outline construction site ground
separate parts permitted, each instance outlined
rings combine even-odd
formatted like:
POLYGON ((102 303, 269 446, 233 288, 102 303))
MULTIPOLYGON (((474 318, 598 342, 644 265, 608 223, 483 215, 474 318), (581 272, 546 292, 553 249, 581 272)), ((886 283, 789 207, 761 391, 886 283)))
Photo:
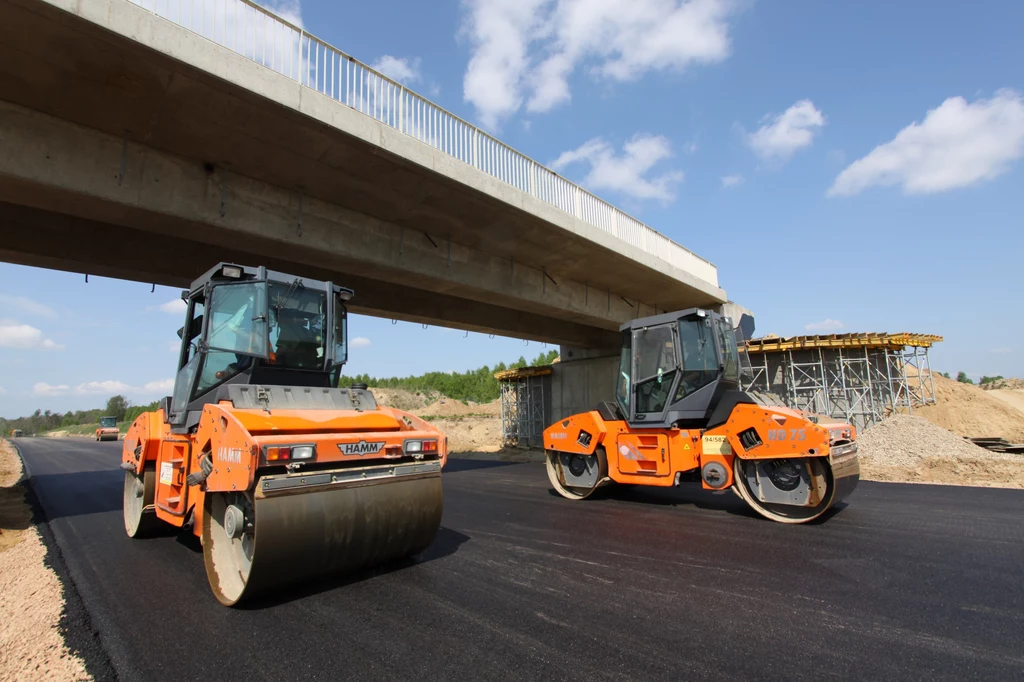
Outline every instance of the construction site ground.
MULTIPOLYGON (((880 481, 1022 488, 1024 484, 1024 455, 999 455, 971 444, 963 437, 1000 437, 1016 443, 1024 443, 1024 380, 1005 380, 989 391, 934 374, 936 405, 914 408, 912 417, 897 416, 862 432, 860 444, 863 479, 880 481)), ((416 393, 400 389, 379 389, 372 389, 380 404, 408 411, 428 419, 447 434, 450 450, 455 458, 512 462, 543 462, 542 452, 502 447, 500 400, 484 403, 464 403, 436 393, 416 393)), ((75 435, 55 431, 51 436, 75 435)))
MULTIPOLYGON (((65 639, 62 621, 67 615, 64 587, 47 556, 47 547, 36 523, 30 499, 31 492, 23 477, 22 462, 9 442, 0 440, 0 680, 20 681, 39 680, 92 680, 81 657, 70 651, 65 639)), ((44 533, 48 530, 43 522, 42 528, 44 533)))
POLYGON ((542 465, 452 460, 445 472, 445 507, 440 534, 421 559, 286 591, 239 609, 225 609, 210 596, 200 547, 192 536, 173 533, 138 542, 125 537, 121 517, 122 479, 118 442, 32 438, 20 443, 33 474, 33 483, 73 585, 85 603, 111 665, 121 679, 464 679, 485 680, 622 678, 627 679, 819 679, 823 671, 841 679, 1014 679, 1024 665, 1024 604, 1019 599, 1019 567, 1024 564, 1023 490, 865 483, 823 523, 795 528, 760 519, 735 494, 706 494, 697 484, 663 490, 618 488, 598 498, 575 504, 552 494, 542 465), (154 622, 173 638, 153 637, 154 622), (793 667, 800 660, 815 661, 810 668, 793 667))

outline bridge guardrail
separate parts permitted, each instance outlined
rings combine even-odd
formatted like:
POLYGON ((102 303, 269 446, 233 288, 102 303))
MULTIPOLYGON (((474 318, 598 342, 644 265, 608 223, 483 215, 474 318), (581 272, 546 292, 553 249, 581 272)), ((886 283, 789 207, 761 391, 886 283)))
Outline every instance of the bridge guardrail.
POLYGON ((126 0, 340 102, 526 193, 718 287, 717 267, 636 219, 462 119, 251 0, 126 0))

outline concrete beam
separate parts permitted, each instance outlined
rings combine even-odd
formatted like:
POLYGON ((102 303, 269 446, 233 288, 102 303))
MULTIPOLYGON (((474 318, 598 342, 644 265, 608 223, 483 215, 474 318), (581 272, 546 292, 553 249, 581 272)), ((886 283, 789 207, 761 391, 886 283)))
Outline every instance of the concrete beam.
POLYGON ((577 343, 602 344, 616 339, 614 333, 575 323, 424 290, 413 286, 386 283, 330 268, 313 267, 281 256, 268 256, 240 248, 212 247, 189 239, 149 233, 120 225, 93 221, 35 208, 0 202, 0 231, 4 236, 0 248, 0 260, 20 264, 185 288, 214 262, 222 260, 248 264, 261 264, 283 272, 301 271, 313 278, 333 281, 355 289, 356 295, 348 308, 353 312, 411 322, 439 325, 476 332, 524 338, 549 343, 564 343, 568 338, 577 343))
POLYGON ((386 125, 124 0, 92 0, 86 3, 57 0, 7 0, 0 4, 0 92, 7 101, 162 151, 200 164, 211 163, 222 177, 239 176, 303 196, 309 209, 320 202, 466 247, 466 258, 482 252, 501 261, 504 268, 531 269, 533 281, 543 281, 545 271, 562 288, 573 288, 573 295, 606 292, 613 308, 623 299, 634 305, 620 305, 617 322, 650 312, 726 301, 713 268, 695 258, 694 273, 671 265, 386 125))

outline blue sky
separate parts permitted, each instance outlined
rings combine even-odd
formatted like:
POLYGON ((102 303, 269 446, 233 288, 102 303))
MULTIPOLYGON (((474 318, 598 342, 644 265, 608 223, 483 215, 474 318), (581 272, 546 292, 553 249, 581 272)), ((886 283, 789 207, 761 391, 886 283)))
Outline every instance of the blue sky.
MULTIPOLYGON (((449 2, 303 0, 274 8, 328 42, 383 71, 629 212, 719 266, 720 282, 732 299, 756 312, 758 333, 795 334, 838 331, 917 331, 946 337, 932 352, 933 368, 972 374, 1024 375, 1024 323, 1018 313, 1024 289, 1024 172, 1020 158, 1024 155, 1024 2, 850 2, 727 0, 472 0, 449 2)), ((98 405, 115 390, 140 403, 166 394, 180 313, 160 310, 179 292, 147 285, 0 264, 0 415, 17 416, 38 407, 60 411, 98 405)), ((541 344, 355 317, 350 372, 399 375, 430 370, 459 370, 540 353, 541 344)))

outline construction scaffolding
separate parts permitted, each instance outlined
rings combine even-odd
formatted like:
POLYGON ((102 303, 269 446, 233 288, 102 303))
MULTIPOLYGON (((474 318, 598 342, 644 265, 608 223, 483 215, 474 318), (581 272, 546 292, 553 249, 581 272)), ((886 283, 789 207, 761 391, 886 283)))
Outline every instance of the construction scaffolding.
POLYGON ((860 430, 896 411, 912 412, 914 407, 935 403, 935 395, 928 355, 929 347, 943 340, 941 336, 904 333, 896 334, 854 333, 781 338, 767 337, 746 341, 745 348, 749 361, 749 370, 744 373, 746 390, 776 394, 790 407, 847 421, 860 430))
POLYGON ((551 366, 544 366, 507 370, 493 375, 498 379, 501 393, 501 411, 502 439, 504 447, 535 448, 543 448, 543 431, 547 427, 545 405, 549 401, 551 366))

